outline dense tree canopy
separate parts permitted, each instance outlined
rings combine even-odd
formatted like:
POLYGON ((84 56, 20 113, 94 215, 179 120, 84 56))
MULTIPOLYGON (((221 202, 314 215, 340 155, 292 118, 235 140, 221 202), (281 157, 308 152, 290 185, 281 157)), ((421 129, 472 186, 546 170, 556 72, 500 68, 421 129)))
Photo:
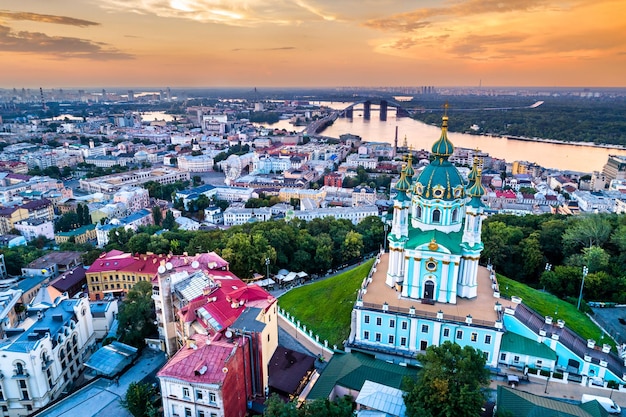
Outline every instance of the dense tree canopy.
POLYGON ((124 301, 120 307, 118 318, 119 322, 117 334, 121 342, 137 347, 141 347, 145 345, 145 338, 156 333, 157 329, 154 323, 156 316, 154 310, 154 304, 151 298, 152 294, 152 286, 150 282, 146 281, 140 281, 135 284, 133 288, 129 291, 124 301))
MULTIPOLYGON (((346 219, 338 220, 332 217, 305 222, 297 219, 287 222, 281 220, 246 224, 232 227, 227 230, 199 231, 183 231, 172 228, 158 235, 148 227, 140 227, 136 232, 131 229, 117 228, 109 231, 109 243, 105 246, 106 250, 116 249, 136 253, 152 252, 165 254, 171 252, 177 254, 184 252, 191 254, 214 251, 231 263, 231 271, 241 278, 250 278, 254 272, 265 273, 265 259, 270 258, 271 270, 275 272, 282 268, 318 274, 345 264, 358 261, 363 255, 377 250, 383 245, 384 231, 382 221, 377 217, 366 218, 357 227, 346 219)), ((168 222, 173 218, 169 210, 163 222, 163 228, 167 230, 168 222)))
POLYGON ((462 347, 458 344, 447 341, 439 346, 431 345, 418 359, 422 366, 415 380, 407 377, 405 391, 405 404, 407 408, 407 417, 474 417, 478 416, 485 401, 483 390, 489 383, 489 371, 485 367, 486 361, 481 352, 469 346, 462 347))
POLYGON ((626 302, 626 252, 626 215, 604 214, 585 214, 587 215, 565 217, 552 215, 526 216, 495 215, 486 219, 483 228, 483 240, 485 247, 481 257, 484 263, 491 262, 499 273, 538 288, 543 288, 563 298, 577 298, 582 278, 582 267, 587 266, 589 273, 585 287, 584 298, 588 300, 601 301, 626 302), (552 270, 545 271, 548 264, 552 270))
POLYGON ((311 401, 307 401, 298 408, 296 402, 289 402, 285 403, 279 396, 274 393, 265 401, 266 409, 263 415, 267 417, 351 417, 353 414, 353 405, 352 398, 348 396, 337 398, 334 402, 327 399, 318 399, 311 401))
POLYGON ((139 382, 131 382, 123 399, 120 400, 120 404, 126 409, 135 417, 155 417, 161 415, 156 405, 157 391, 151 384, 139 382))

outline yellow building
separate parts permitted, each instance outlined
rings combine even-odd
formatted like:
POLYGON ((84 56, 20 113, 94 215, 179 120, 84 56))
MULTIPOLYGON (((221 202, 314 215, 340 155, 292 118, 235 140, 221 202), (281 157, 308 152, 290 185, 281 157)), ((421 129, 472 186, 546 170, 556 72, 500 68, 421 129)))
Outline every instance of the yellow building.
POLYGON ((27 209, 15 207, 6 208, 0 209, 0 234, 8 234, 10 230, 14 228, 15 223, 19 221, 29 219, 29 214, 27 209))
POLYGON ((70 241, 74 237, 74 243, 81 244, 86 243, 90 241, 95 241, 97 237, 95 226, 95 224, 90 224, 68 232, 59 232, 55 234, 55 242, 59 244, 70 241))

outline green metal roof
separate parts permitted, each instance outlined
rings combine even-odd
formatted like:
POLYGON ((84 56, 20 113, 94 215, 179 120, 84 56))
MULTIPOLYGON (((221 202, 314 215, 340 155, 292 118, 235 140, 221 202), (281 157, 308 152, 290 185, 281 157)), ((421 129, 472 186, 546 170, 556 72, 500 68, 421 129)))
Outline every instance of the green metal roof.
POLYGON ((608 413, 603 409, 597 401, 586 403, 592 405, 584 407, 544 397, 513 389, 500 385, 497 391, 497 403, 498 411, 507 412, 514 417, 545 417, 549 416, 568 417, 607 417, 608 413))
POLYGON ((417 372, 416 368, 402 366, 385 362, 386 361, 376 359, 372 356, 357 352, 350 353, 336 353, 329 362, 310 392, 307 399, 328 398, 334 387, 338 385, 355 390, 360 390, 366 380, 382 384, 399 389, 405 376, 415 376, 417 372))
POLYGON ((546 345, 537 341, 523 337, 512 332, 507 332, 502 336, 501 351, 516 353, 532 356, 533 357, 542 358, 550 360, 556 360, 557 356, 555 352, 546 345))
POLYGON ((448 249, 451 253, 456 254, 461 253, 461 246, 463 234, 463 231, 447 233, 447 234, 437 230, 423 231, 419 229, 413 229, 409 231, 409 239, 405 247, 411 249, 431 242, 434 240, 438 244, 448 249))
POLYGON ((94 224, 90 224, 88 225, 82 226, 79 228, 66 232, 57 232, 56 235, 61 236, 78 236, 83 234, 87 232, 88 231, 95 229, 96 225, 94 224))

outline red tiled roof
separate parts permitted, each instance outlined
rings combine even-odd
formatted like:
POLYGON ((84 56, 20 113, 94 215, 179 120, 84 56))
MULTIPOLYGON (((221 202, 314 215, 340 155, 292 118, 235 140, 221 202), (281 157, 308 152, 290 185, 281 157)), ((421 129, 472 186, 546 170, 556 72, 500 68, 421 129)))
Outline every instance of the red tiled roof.
POLYGON ((499 198, 515 199, 516 197, 516 193, 511 190, 504 190, 506 191, 497 190, 496 193, 496 197, 499 198))
POLYGON ((230 342, 224 339, 220 340, 219 336, 212 339, 204 335, 197 334, 193 338, 195 341, 195 348, 190 346, 184 347, 177 352, 157 374, 158 377, 169 377, 193 383, 220 384, 225 380, 227 373, 223 371, 238 346, 243 344, 244 340, 237 340, 230 342), (210 344, 206 343, 210 340, 210 344))
MULTIPOLYGON (((214 252, 200 254, 193 256, 178 255, 146 254, 138 254, 134 255, 116 250, 113 250, 100 256, 91 266, 89 270, 90 273, 96 272, 111 271, 139 272, 156 275, 158 268, 162 261, 171 263, 173 267, 179 270, 187 270, 191 271, 195 269, 192 265, 194 261, 197 261, 200 269, 207 270, 220 269, 228 266, 228 262, 223 259, 214 252)), ((224 276, 234 276, 226 270, 224 276)))

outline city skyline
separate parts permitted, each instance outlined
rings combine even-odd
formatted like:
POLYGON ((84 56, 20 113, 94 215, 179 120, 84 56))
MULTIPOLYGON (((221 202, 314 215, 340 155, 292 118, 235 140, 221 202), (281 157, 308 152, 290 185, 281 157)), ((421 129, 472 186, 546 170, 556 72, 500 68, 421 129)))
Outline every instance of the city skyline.
POLYGON ((626 3, 613 0, 588 1, 498 0, 422 1, 414 3, 386 0, 307 1, 213 0, 161 2, 157 0, 118 0, 53 2, 38 0, 25 3, 11 0, 0 11, 0 50, 3 55, 3 88, 24 87, 167 86, 176 87, 249 86, 320 87, 346 85, 362 86, 403 85, 475 86, 620 87, 625 85, 623 74, 626 60, 626 3))

